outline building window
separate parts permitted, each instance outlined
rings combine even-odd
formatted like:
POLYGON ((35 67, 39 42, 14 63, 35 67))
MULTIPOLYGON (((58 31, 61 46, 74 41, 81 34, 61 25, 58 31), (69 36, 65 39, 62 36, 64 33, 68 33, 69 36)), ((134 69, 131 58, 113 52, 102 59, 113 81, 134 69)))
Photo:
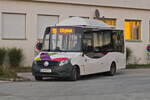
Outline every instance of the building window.
POLYGON ((125 38, 127 40, 141 40, 141 21, 137 20, 125 20, 124 24, 124 28, 125 38))
POLYGON ((59 16, 43 15, 38 15, 38 29, 37 36, 38 34, 38 39, 42 39, 44 34, 44 32, 46 28, 47 27, 52 25, 56 25, 54 24, 58 23, 59 19, 59 16))
POLYGON ((100 20, 109 25, 116 26, 116 19, 106 18, 100 18, 100 20))
POLYGON ((70 18, 73 17, 79 17, 87 19, 89 19, 89 17, 77 16, 69 16, 70 18))
POLYGON ((3 13, 2 16, 2 38, 5 39, 25 39, 26 37, 26 15, 24 14, 19 14, 7 13, 3 13))

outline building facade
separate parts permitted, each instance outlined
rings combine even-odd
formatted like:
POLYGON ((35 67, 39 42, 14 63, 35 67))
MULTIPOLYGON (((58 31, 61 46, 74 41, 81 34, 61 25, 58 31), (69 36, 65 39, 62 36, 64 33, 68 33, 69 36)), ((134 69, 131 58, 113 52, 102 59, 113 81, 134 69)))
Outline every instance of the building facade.
POLYGON ((9 47, 7 48, 13 47, 22 48, 25 56, 24 66, 31 66, 34 56, 35 52, 34 48, 37 40, 41 40, 44 32, 45 27, 55 24, 62 20, 66 19, 73 16, 79 16, 85 18, 94 19, 96 15, 95 14, 95 10, 98 9, 100 18, 98 20, 104 21, 106 23, 117 27, 124 30, 126 41, 127 47, 131 49, 133 53, 130 59, 130 63, 143 64, 149 63, 149 54, 145 48, 150 44, 150 1, 144 0, 107 0, 85 0, 74 0, 76 1, 70 0, 15 0, 1 0, 0 3, 0 47, 9 47))

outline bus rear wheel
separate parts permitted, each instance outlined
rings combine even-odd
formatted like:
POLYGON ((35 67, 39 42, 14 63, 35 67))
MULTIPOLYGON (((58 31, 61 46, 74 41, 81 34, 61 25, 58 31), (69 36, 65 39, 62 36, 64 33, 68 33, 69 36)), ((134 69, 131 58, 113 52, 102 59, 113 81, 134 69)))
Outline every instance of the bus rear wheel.
POLYGON ((109 75, 112 76, 114 76, 116 73, 116 64, 114 63, 112 63, 110 67, 109 75))

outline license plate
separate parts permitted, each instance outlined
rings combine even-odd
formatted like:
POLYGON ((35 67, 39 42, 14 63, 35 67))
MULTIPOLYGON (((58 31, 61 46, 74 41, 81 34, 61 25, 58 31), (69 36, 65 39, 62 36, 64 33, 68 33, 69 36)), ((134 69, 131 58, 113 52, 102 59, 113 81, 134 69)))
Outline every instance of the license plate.
POLYGON ((41 69, 40 72, 49 73, 53 72, 52 71, 51 69, 41 69))

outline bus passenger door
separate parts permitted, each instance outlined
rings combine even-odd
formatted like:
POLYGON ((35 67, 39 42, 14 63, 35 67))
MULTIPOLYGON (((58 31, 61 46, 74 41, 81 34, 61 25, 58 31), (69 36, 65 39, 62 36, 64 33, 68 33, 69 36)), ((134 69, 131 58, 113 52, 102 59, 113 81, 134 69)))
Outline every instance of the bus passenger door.
POLYGON ((84 64, 85 62, 84 66, 85 64, 85 72, 86 74, 90 74, 99 72, 103 72, 105 68, 105 64, 106 65, 101 57, 105 56, 104 55, 104 53, 102 53, 98 50, 100 49, 99 46, 99 45, 103 45, 101 43, 102 39, 101 39, 102 37, 100 33, 101 32, 90 32, 92 33, 88 35, 91 35, 91 38, 87 38, 87 34, 86 37, 86 39, 85 37, 83 42, 85 47, 84 46, 85 51, 84 49, 85 53, 83 54, 85 54, 84 59, 85 59, 84 64), (96 38, 99 37, 101 38, 96 38))
POLYGON ((92 56, 93 52, 93 34, 90 32, 86 32, 88 33, 84 33, 83 40, 82 39, 83 45, 82 45, 84 56, 83 55, 84 59, 84 63, 85 69, 85 74, 89 74, 94 73, 94 67, 96 62, 95 61, 92 57, 93 55, 92 56))

